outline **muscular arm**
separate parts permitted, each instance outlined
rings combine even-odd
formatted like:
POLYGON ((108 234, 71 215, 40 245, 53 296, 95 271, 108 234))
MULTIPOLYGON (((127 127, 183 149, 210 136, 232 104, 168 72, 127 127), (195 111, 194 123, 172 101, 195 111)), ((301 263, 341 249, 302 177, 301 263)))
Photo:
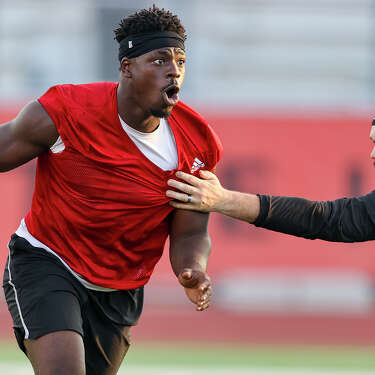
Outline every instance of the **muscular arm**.
POLYGON ((56 142, 58 135, 55 125, 47 113, 38 101, 33 101, 25 106, 17 116, 16 118, 11 121, 0 126, 0 172, 8 171, 21 165, 36 157, 45 151, 56 142))
POLYGON ((270 196, 260 195, 261 206, 260 213, 254 224, 264 228, 280 232, 310 239, 322 239, 327 241, 342 242, 361 242, 375 239, 375 190, 368 195, 356 198, 344 198, 331 201, 312 201, 302 198, 270 196))
POLYGON ((207 230, 208 221, 209 215, 205 213, 195 212, 183 210, 175 210, 174 216, 172 220, 170 236, 170 260, 174 273, 178 276, 184 268, 189 268, 205 272, 211 248, 211 242, 207 230))
POLYGON ((209 214, 203 213, 176 209, 172 220, 170 234, 170 261, 174 272, 181 284, 185 287, 185 291, 192 302, 197 304, 197 309, 202 310, 208 307, 211 290, 210 280, 206 272, 208 260, 211 249, 211 242, 207 230, 209 214))

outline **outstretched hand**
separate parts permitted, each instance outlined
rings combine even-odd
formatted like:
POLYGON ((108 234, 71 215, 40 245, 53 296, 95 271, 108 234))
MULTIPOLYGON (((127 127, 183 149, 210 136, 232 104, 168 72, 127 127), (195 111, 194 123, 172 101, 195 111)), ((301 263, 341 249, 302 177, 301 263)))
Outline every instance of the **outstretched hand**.
POLYGON ((182 271, 178 276, 179 283, 184 287, 187 297, 196 305, 196 311, 202 311, 208 308, 210 304, 212 293, 211 281, 209 277, 206 272, 192 270, 187 268, 182 271))
POLYGON ((221 185, 215 174, 205 170, 200 170, 200 178, 180 171, 176 172, 176 177, 186 182, 186 183, 172 179, 168 180, 168 185, 180 191, 167 190, 166 196, 175 199, 169 203, 174 207, 189 210, 196 210, 204 212, 216 211, 220 210, 220 205, 225 199, 226 190, 221 185))

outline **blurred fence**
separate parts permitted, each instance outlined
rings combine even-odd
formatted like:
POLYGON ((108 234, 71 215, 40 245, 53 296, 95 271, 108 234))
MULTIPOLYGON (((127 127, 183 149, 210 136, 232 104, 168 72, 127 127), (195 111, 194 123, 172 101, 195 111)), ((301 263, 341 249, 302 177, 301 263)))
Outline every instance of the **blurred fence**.
MULTIPOLYGON (((373 66, 375 58, 374 28, 375 0, 319 0, 313 1, 279 0, 216 1, 212 0, 200 1, 158 0, 156 5, 169 9, 180 17, 187 30, 187 72, 183 94, 186 101, 221 106, 253 107, 309 107, 318 108, 371 106, 375 98, 375 78, 373 66)), ((51 85, 61 83, 82 83, 101 80, 117 80, 118 75, 117 44, 113 38, 113 32, 121 18, 142 8, 152 6, 154 0, 1 0, 0 8, 0 99, 4 101, 21 99, 39 95, 51 85)))

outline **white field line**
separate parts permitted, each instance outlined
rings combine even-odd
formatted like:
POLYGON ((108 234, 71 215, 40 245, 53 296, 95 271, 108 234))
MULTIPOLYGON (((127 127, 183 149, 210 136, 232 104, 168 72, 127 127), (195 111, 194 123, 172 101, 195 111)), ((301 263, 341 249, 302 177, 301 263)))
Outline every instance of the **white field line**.
MULTIPOLYGON (((284 369, 280 370, 276 369, 267 369, 257 368, 251 369, 225 368, 227 369, 213 367, 205 369, 193 368, 170 367, 136 366, 128 366, 124 365, 117 375, 151 375, 205 375, 258 375, 374 375, 373 372, 347 370, 317 370, 295 369, 284 369)), ((13 375, 33 375, 33 370, 29 364, 0 363, 0 374, 13 375)))

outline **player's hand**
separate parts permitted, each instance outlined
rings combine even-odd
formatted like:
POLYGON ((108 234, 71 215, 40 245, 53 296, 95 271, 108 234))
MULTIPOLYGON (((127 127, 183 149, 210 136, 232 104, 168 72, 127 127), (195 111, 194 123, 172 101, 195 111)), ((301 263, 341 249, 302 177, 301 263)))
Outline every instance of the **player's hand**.
POLYGON ((180 191, 167 190, 166 196, 175 199, 169 203, 176 208, 191 210, 196 210, 204 212, 216 211, 220 211, 220 205, 224 202, 225 198, 226 189, 223 188, 215 174, 205 170, 200 170, 200 178, 180 171, 176 172, 176 177, 186 182, 186 183, 172 179, 168 180, 168 185, 180 191))
POLYGON ((185 269, 178 275, 178 279, 180 283, 184 288, 187 296, 196 306, 196 311, 203 311, 209 307, 212 294, 212 290, 210 277, 205 272, 192 270, 193 269, 185 269))

